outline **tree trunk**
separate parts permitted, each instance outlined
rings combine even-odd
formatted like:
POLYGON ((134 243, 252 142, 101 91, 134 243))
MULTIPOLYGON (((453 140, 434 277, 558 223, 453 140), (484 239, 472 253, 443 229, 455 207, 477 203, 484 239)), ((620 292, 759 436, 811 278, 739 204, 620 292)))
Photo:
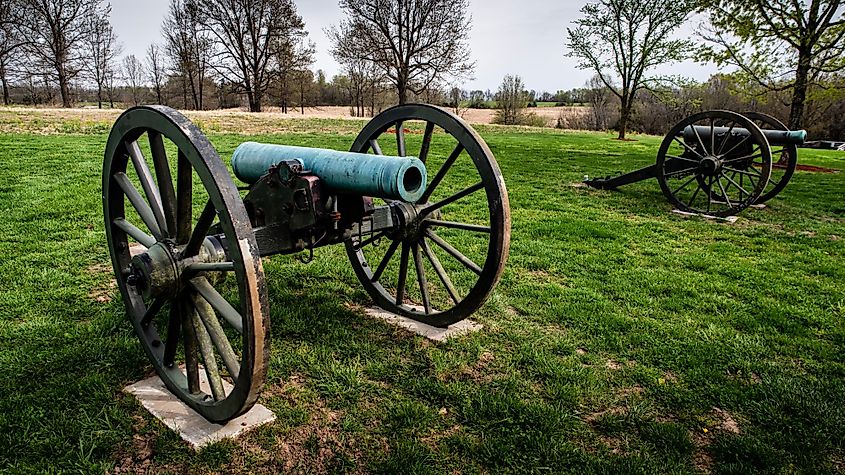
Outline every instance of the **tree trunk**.
POLYGON ((408 94, 407 85, 403 78, 400 78, 397 85, 397 89, 399 102, 399 105, 403 105, 407 103, 407 96, 408 94))
POLYGON ((63 108, 71 108, 72 106, 70 95, 68 80, 64 71, 59 67, 58 73, 58 77, 63 108))
POLYGON ((6 76, 5 71, 0 71, 0 82, 2 82, 2 87, 3 101, 4 105, 9 105, 10 101, 8 84, 6 76))
POLYGON ((798 130, 802 128, 807 93, 809 72, 811 65, 811 56, 808 51, 801 49, 799 52, 798 65, 796 69, 796 74, 789 119, 788 126, 791 130, 798 130))
POLYGON ((247 96, 249 108, 249 112, 261 112, 261 101, 257 94, 252 91, 247 91, 247 96))
POLYGON ((618 140, 626 140, 626 134, 630 116, 633 99, 629 93, 623 93, 623 97, 621 98, 620 117, 618 127, 619 129, 618 140))
POLYGON ((102 109, 102 101, 103 103, 102 96, 102 87, 99 83, 98 85, 97 95, 98 103, 98 109, 102 109))

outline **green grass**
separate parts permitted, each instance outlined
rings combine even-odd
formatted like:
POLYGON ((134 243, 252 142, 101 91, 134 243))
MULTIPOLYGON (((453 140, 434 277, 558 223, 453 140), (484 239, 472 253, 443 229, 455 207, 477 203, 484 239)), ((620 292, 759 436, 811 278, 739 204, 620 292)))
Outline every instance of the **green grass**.
MULTIPOLYGON (((708 470, 720 473, 835 473, 845 470, 845 284, 845 174, 798 173, 788 189, 765 210, 747 210, 736 225, 674 216, 654 180, 633 185, 617 193, 572 186, 583 178, 630 170, 652 162, 660 139, 640 136, 636 142, 617 142, 606 134, 484 127, 480 129, 497 157, 509 188, 513 225, 511 256, 502 283, 477 317, 485 330, 439 346, 360 315, 350 304, 369 303, 340 248, 319 249, 314 263, 305 266, 288 256, 265 260, 272 313, 272 352, 268 383, 261 400, 279 419, 239 440, 215 444, 195 454, 121 390, 150 371, 113 288, 101 216, 100 176, 105 135, 0 135, 0 368, 0 472, 104 472, 120 468, 168 473, 243 472, 564 473, 685 473, 708 470)), ((250 138, 291 144, 347 148, 353 137, 342 122, 333 134, 324 120, 311 132, 250 138)), ((843 169, 845 154, 802 150, 801 163, 843 169)), ((226 159, 244 136, 212 135, 211 139, 226 159)))

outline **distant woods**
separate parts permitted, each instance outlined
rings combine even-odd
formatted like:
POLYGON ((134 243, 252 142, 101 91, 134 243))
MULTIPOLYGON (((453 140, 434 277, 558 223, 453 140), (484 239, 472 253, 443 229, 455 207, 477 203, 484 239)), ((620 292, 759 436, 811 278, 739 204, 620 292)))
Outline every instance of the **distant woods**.
POLYGON ((514 70, 491 90, 468 90, 461 86, 471 80, 476 67, 468 42, 473 28, 468 0, 337 0, 342 20, 324 30, 331 43, 325 46, 342 67, 332 78, 315 67, 316 47, 294 0, 170 0, 157 39, 143 51, 126 52, 111 22, 111 5, 105 0, 0 0, 0 82, 3 104, 103 107, 127 107, 135 104, 160 103, 183 109, 243 108, 255 112, 271 109, 301 113, 311 106, 345 106, 352 116, 369 116, 400 102, 430 102, 464 115, 470 109, 495 108, 497 123, 616 130, 621 138, 630 132, 662 133, 676 120, 703 109, 721 108, 768 112, 796 127, 807 128, 813 137, 845 140, 845 0, 699 0, 692 2, 666 2, 662 0, 590 0, 561 35, 562 55, 570 56, 593 77, 583 87, 557 92, 535 91, 514 70), (726 70, 701 83, 668 74, 666 66, 681 60, 713 64, 726 70), (556 105, 570 106, 554 120, 532 108, 556 105))

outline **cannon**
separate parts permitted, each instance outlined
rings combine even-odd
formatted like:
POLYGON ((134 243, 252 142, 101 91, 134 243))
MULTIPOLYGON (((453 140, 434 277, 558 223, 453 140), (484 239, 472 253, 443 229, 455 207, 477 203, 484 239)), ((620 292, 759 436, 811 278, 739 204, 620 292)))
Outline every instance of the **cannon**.
POLYGON ((656 177, 663 193, 672 205, 682 211, 721 217, 733 216, 751 205, 761 204, 777 196, 788 184, 797 166, 797 147, 806 141, 806 131, 792 131, 776 118, 764 114, 752 112, 741 114, 729 111, 706 111, 689 117, 673 127, 662 141, 655 165, 617 176, 584 180, 586 185, 599 189, 616 189, 621 186, 656 177))
POLYGON ((416 104, 393 107, 373 118, 358 135, 348 152, 272 144, 243 143, 233 153, 232 170, 245 185, 237 187, 229 170, 204 134, 181 113, 163 106, 140 106, 125 111, 114 123, 105 150, 102 185, 106 237, 117 282, 128 317, 151 364, 168 389, 207 420, 221 423, 251 409, 264 385, 269 360, 270 312, 262 259, 279 254, 298 254, 312 260, 317 247, 343 245, 350 264, 363 288, 380 308, 430 325, 446 327, 468 317, 483 305, 500 279, 508 255, 510 236, 510 212, 504 180, 494 157, 484 140, 458 117, 435 106, 416 104), (409 146, 419 153, 410 157, 409 146))

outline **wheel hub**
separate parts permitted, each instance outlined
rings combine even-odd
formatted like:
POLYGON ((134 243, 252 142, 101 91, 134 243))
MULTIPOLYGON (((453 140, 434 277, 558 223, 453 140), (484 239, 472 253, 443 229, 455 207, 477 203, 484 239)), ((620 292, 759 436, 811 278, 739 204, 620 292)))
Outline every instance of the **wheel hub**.
POLYGON ((163 295, 175 295, 176 286, 179 276, 179 269, 178 262, 175 256, 175 251, 168 242, 162 241, 155 244, 142 253, 133 257, 130 266, 126 282, 137 287, 145 297, 153 298, 163 295))
POLYGON ((699 171, 705 176, 715 176, 719 174, 721 170, 722 166, 722 162, 718 157, 708 156, 701 160, 699 164, 699 171))

